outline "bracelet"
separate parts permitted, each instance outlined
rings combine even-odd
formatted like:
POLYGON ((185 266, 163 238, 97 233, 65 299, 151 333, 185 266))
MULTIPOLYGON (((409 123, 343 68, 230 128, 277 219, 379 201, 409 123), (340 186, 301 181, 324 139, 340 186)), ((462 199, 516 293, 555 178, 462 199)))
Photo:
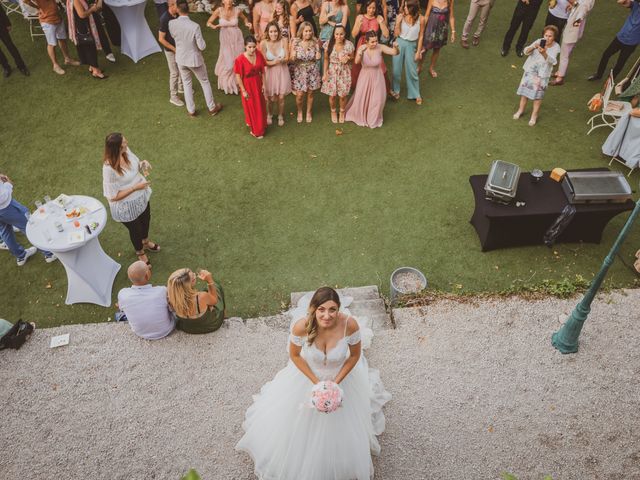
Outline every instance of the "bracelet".
POLYGON ((207 282, 208 286, 212 286, 216 285, 212 282, 213 283, 208 283, 207 282))

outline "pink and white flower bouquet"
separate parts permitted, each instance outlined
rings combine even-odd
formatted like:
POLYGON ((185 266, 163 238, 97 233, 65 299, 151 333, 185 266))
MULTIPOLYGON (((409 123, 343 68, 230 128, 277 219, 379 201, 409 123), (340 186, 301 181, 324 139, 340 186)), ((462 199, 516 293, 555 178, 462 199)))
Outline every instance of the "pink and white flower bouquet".
POLYGON ((311 393, 311 406, 315 408, 318 411, 324 413, 330 413, 335 411, 341 406, 343 397, 343 391, 339 385, 332 381, 321 381, 313 386, 311 393))

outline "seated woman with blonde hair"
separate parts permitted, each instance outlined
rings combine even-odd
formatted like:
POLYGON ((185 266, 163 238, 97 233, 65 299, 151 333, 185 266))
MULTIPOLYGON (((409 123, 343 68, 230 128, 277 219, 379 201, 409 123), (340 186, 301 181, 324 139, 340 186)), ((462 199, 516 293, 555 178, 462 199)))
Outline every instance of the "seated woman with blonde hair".
POLYGON ((175 312, 177 321, 176 328, 187 333, 195 334, 210 333, 220 328, 224 319, 225 307, 224 292, 220 284, 214 280, 211 273, 206 270, 198 270, 198 276, 188 268, 183 268, 172 273, 167 281, 168 298, 171 309, 175 312), (198 278, 206 282, 207 286, 206 290, 198 292, 195 287, 198 278))

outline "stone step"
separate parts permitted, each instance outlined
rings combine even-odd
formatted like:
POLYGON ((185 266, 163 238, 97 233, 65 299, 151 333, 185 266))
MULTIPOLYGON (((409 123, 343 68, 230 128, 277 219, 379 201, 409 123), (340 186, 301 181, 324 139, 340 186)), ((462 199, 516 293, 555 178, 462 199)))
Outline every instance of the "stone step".
MULTIPOLYGON (((357 300, 376 299, 380 298, 377 286, 373 285, 372 286, 356 287, 352 287, 337 289, 336 290, 339 294, 354 297, 354 302, 357 300)), ((309 292, 293 292, 290 296, 292 306, 297 305, 300 298, 309 292)))

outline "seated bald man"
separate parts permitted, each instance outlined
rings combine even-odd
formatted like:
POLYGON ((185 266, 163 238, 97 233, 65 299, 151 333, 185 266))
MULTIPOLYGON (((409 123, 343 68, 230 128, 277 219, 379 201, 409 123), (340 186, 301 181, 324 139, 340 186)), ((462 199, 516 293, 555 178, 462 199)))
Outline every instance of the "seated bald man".
POLYGON ((167 290, 165 286, 152 286, 149 282, 151 278, 151 267, 144 262, 136 260, 128 269, 127 273, 133 287, 121 289, 118 295, 118 303, 120 310, 124 312, 131 328, 135 334, 144 339, 153 340, 164 338, 174 330, 176 321, 168 306, 167 297, 167 290))

